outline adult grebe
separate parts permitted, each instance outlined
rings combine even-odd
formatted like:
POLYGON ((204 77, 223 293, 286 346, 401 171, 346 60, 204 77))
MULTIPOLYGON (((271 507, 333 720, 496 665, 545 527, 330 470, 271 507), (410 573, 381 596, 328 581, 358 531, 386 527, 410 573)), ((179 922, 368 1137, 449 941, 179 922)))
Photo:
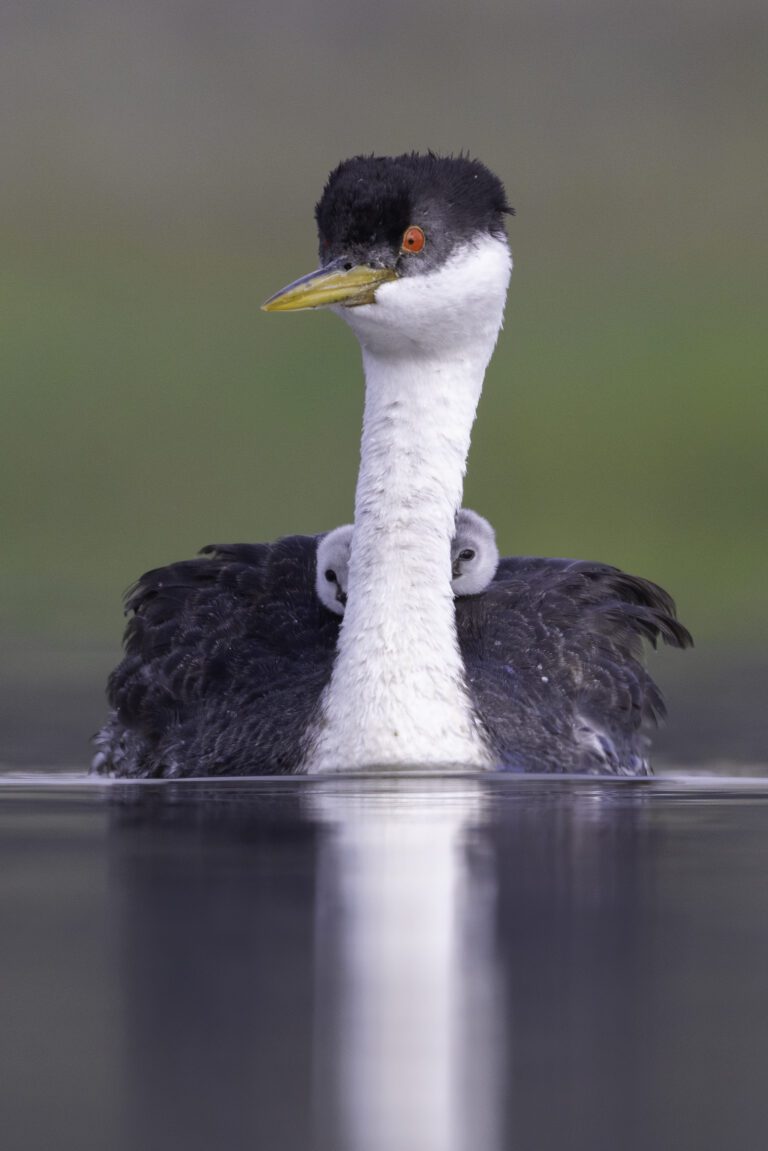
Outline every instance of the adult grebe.
MULTIPOLYGON (((498 567, 499 555, 493 528, 486 519, 470 509, 461 508, 457 514, 455 534, 451 542, 451 588, 455 596, 479 594, 488 587, 498 567)), ((316 568, 316 590, 321 602, 330 610, 339 615, 344 613, 347 597, 349 561, 354 525, 346 524, 331 531, 318 541, 316 568)))
POLYGON ((505 558, 484 594, 453 601, 451 551, 472 426, 486 368, 500 330, 511 265, 503 218, 510 211, 501 182, 477 160, 411 154, 394 158, 357 156, 332 172, 316 210, 322 267, 272 297, 268 312, 329 305, 351 325, 362 347, 366 392, 347 603, 342 619, 326 611, 315 594, 316 537, 288 537, 271 544, 213 546, 201 557, 147 573, 129 594, 125 657, 109 680, 110 720, 96 738, 95 769, 133 776, 293 773, 404 766, 626 774, 648 773, 646 728, 664 711, 660 693, 641 664, 641 640, 687 646, 691 636, 676 620, 673 600, 659 587, 606 565, 555 559, 505 558))

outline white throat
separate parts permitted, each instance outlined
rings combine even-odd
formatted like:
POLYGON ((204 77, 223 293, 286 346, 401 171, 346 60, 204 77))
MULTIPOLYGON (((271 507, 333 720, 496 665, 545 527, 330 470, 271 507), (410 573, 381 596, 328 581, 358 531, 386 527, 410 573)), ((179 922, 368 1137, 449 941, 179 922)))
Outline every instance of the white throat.
POLYGON ((365 409, 347 601, 334 668, 305 766, 312 773, 385 766, 488 767, 490 754, 470 705, 456 633, 451 564, 451 542, 461 501, 470 436, 485 372, 500 328, 511 264, 508 246, 503 239, 486 237, 456 253, 438 272, 404 278, 380 287, 374 305, 340 311, 356 332, 362 346, 366 385, 365 409))

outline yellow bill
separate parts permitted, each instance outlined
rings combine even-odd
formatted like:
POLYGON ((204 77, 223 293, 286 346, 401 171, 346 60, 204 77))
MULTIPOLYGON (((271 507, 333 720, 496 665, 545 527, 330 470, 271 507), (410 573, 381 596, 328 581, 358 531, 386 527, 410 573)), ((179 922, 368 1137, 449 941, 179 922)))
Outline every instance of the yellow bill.
POLYGON ((349 268, 331 267, 317 270, 293 282, 268 299, 262 306, 262 310, 269 312, 301 310, 339 304, 350 307, 374 303, 376 288, 385 282, 395 280, 398 276, 392 269, 371 267, 362 265, 349 268))

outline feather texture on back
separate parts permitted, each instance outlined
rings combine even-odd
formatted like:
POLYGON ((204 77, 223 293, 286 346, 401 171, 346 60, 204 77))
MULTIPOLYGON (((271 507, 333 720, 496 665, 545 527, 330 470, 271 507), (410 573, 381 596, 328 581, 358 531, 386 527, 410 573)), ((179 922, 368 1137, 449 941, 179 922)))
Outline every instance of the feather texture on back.
MULTIPOLYGON (((340 619, 321 605, 314 589, 317 537, 293 536, 268 544, 219 545, 206 548, 200 557, 147 572, 128 593, 125 656, 108 681, 111 717, 96 739, 95 769, 128 777, 287 774, 301 772, 307 737, 333 666, 340 619)), ((685 648, 692 640, 676 618, 673 601, 660 587, 607 565, 564 560, 513 557, 501 560, 495 579, 483 594, 456 601, 457 628, 469 693, 500 769, 527 772, 584 772, 637 775, 647 773, 646 732, 664 713, 663 700, 642 662, 643 640, 685 648)))

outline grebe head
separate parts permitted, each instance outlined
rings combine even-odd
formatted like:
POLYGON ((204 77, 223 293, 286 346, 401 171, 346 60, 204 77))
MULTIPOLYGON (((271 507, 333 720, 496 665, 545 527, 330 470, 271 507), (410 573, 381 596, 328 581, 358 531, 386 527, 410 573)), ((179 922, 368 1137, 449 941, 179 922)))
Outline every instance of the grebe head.
POLYGON ((328 533, 318 542, 316 561, 316 589, 318 597, 327 608, 337 614, 342 615, 346 606, 347 596, 349 560, 352 537, 354 529, 352 523, 340 527, 328 533))
POLYGON ((451 545, 452 575, 452 588, 456 596, 475 595, 485 590, 495 575, 499 560, 499 554, 494 531, 488 520, 469 509, 461 509, 456 516, 456 532, 451 545))
POLYGON ((395 157, 357 156, 340 164, 331 174, 315 211, 319 235, 321 268, 280 291, 263 305, 269 312, 328 306, 340 313, 354 329, 363 346, 380 353, 409 356, 442 352, 461 345, 474 333, 490 336, 492 346, 500 324, 512 262, 504 228, 504 215, 511 212, 501 181, 476 159, 410 154, 395 157))

